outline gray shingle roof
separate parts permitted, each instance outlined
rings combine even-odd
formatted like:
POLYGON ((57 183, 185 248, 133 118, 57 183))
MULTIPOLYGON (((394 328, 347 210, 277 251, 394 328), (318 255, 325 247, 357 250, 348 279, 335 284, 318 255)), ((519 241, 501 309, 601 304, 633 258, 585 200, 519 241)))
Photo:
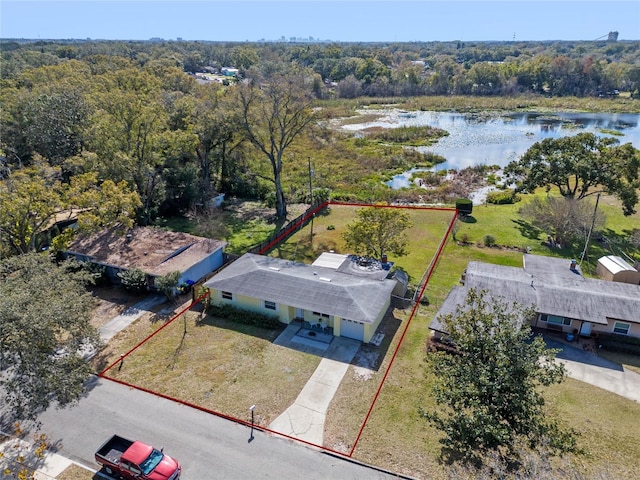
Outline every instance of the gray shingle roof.
POLYGON ((503 297, 509 301, 517 301, 525 306, 534 305, 537 312, 551 314, 606 325, 608 318, 632 322, 640 323, 640 286, 624 283, 593 279, 583 277, 578 267, 571 271, 569 260, 550 257, 525 254, 523 260, 524 268, 509 267, 479 262, 469 262, 467 267, 464 286, 454 287, 445 300, 430 326, 433 330, 442 331, 442 326, 438 317, 454 312, 457 305, 463 304, 468 289, 473 288, 489 291, 491 295, 503 297))
POLYGON ((379 280, 346 274, 329 268, 298 263, 276 258, 251 254, 246 254, 226 267, 204 285, 209 288, 274 302, 306 310, 319 312, 365 323, 373 323, 386 304, 396 284, 395 280, 379 280))

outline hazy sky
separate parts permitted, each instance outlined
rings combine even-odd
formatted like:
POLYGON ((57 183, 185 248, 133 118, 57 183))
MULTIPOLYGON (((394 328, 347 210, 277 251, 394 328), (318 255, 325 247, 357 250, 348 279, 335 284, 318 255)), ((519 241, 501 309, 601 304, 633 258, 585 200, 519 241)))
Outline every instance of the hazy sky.
POLYGON ((619 40, 640 40, 640 0, 605 1, 597 0, 504 0, 500 1, 468 0, 419 1, 367 0, 354 1, 322 0, 273 1, 269 0, 189 0, 185 1, 169 0, 74 0, 68 1, 0 0, 0 38, 145 40, 155 37, 167 39, 230 41, 274 40, 293 37, 352 42, 387 41, 431 41, 592 40, 600 39, 612 31, 619 31, 619 40))

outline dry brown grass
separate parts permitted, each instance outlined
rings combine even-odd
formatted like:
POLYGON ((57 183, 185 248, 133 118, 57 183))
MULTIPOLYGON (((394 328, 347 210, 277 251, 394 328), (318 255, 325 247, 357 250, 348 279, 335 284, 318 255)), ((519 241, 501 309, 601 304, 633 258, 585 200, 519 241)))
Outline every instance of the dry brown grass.
MULTIPOLYGON (((229 415, 246 418, 248 403, 257 403, 256 420, 263 426, 289 406, 319 363, 320 358, 272 345, 276 332, 267 332, 206 317, 202 326, 196 326, 196 311, 186 314, 187 333, 183 340, 184 324, 180 318, 124 362, 120 373, 115 367, 112 373, 123 379, 229 415), (252 392, 250 401, 246 392, 252 392)), ((456 284, 468 261, 475 260, 520 266, 522 258, 520 253, 460 246, 450 241, 426 292, 432 303, 419 308, 409 327, 353 454, 356 459, 421 479, 449 478, 448 467, 438 462, 440 433, 419 415, 419 409, 437 409, 431 394, 432 378, 425 364, 425 341, 429 335, 428 325, 451 286, 456 284)), ((568 456, 561 462, 587 478, 596 478, 605 470, 609 478, 622 479, 632 478, 640 461, 640 441, 637 435, 638 404, 585 383, 569 380, 547 391, 549 414, 580 431, 579 444, 590 453, 584 457, 568 456)), ((395 310, 383 324, 385 338, 382 347, 363 346, 341 384, 329 408, 325 428, 325 447, 344 452, 351 451, 410 315, 409 311, 395 310)), ((278 249, 281 256, 300 260, 329 249, 340 251, 340 228, 354 217, 347 207, 331 207, 331 215, 315 217, 312 245, 308 228, 300 232, 278 249)), ((418 218, 411 236, 410 256, 397 260, 415 279, 421 276, 446 228, 449 212, 440 215, 418 218)), ((155 330, 165 319, 147 315, 113 339, 96 362, 116 361, 119 356, 155 330)), ((476 228, 486 228, 485 209, 478 209, 476 228)), ((499 214, 508 217, 509 209, 502 209, 499 214)))
POLYGON ((75 464, 72 464, 56 477, 56 480, 91 480, 99 478, 93 473, 89 470, 79 466, 75 464))
MULTIPOLYGON (((320 362, 321 358, 272 344, 279 331, 267 330, 249 326, 233 324, 228 321, 207 316, 201 321, 198 312, 187 312, 149 340, 122 361, 122 367, 118 364, 105 374, 115 379, 142 387, 231 417, 247 420, 248 406, 256 403, 255 420, 258 425, 266 426, 291 405, 320 362)), ((102 356, 103 364, 118 361, 120 353, 128 350, 159 327, 147 315, 113 339, 102 356)))

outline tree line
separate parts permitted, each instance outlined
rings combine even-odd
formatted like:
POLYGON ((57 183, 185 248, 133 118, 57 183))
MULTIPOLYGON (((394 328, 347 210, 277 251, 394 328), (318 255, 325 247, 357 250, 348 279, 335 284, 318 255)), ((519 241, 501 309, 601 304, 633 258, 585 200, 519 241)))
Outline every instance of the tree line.
MULTIPOLYGON (((524 91, 565 91, 583 95, 601 88, 637 88, 632 76, 639 54, 630 42, 535 43, 321 44, 227 44, 192 42, 3 42, 0 126, 0 237, 3 256, 35 250, 48 241, 40 233, 63 212, 75 211, 82 227, 88 229, 135 222, 142 225, 206 205, 215 193, 262 199, 276 208, 278 220, 287 218, 287 202, 310 202, 315 193, 307 188, 306 171, 292 161, 296 141, 304 137, 308 152, 318 152, 336 145, 335 137, 319 120, 327 120, 327 98, 396 93, 433 93, 504 94, 494 73, 499 72, 513 86, 528 84, 524 91), (238 66, 240 76, 228 85, 201 81, 191 72, 225 65, 238 66), (538 86, 519 80, 528 70, 538 86), (419 87, 414 92, 403 91, 407 81, 419 87)), ((386 158, 386 169, 403 167, 422 161, 408 148, 397 152, 386 146, 374 154, 386 158)), ((628 184, 611 185, 610 192, 624 186, 625 213, 631 213, 637 201, 635 186, 637 168, 631 168, 628 184)), ((359 175, 346 170, 321 186, 329 188, 342 181, 339 175, 359 175)), ((343 103, 341 114, 350 114, 349 105, 343 103)))
POLYGON ((285 43, 68 41, 34 42, 3 40, 0 73, 2 79, 14 78, 27 68, 55 65, 74 59, 93 64, 106 56, 118 64, 126 60, 138 68, 160 63, 175 67, 190 73, 201 72, 208 68, 237 67, 242 75, 252 68, 272 69, 291 64, 307 69, 314 75, 314 94, 324 98, 355 98, 360 96, 471 95, 504 95, 535 93, 558 96, 589 96, 612 95, 617 91, 626 91, 636 95, 640 93, 640 55, 637 41, 470 42, 354 43, 323 43, 307 44, 285 43))

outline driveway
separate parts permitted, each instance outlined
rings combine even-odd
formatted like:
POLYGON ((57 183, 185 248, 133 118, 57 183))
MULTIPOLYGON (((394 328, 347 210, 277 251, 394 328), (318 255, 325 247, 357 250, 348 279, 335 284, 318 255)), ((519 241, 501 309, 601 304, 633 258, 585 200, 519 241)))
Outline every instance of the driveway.
POLYGON ((116 334, 127 327, 134 321, 144 314, 150 312, 154 307, 163 303, 168 299, 163 295, 150 295, 126 310, 121 314, 115 317, 104 325, 99 328, 99 332, 101 340, 106 343, 116 334))
POLYGON ((300 325, 292 324, 285 329, 274 343, 279 344, 286 344, 292 348, 301 349, 324 357, 298 396, 294 403, 290 406, 269 425, 269 429, 317 445, 323 445, 324 424, 328 407, 361 343, 357 341, 341 337, 334 337, 328 345, 296 336, 300 325))
POLYGON ((640 374, 625 369, 620 365, 602 358, 591 352, 556 341, 545 339, 546 344, 551 348, 562 349, 556 356, 556 361, 564 364, 569 377, 585 382, 640 403, 640 374))

